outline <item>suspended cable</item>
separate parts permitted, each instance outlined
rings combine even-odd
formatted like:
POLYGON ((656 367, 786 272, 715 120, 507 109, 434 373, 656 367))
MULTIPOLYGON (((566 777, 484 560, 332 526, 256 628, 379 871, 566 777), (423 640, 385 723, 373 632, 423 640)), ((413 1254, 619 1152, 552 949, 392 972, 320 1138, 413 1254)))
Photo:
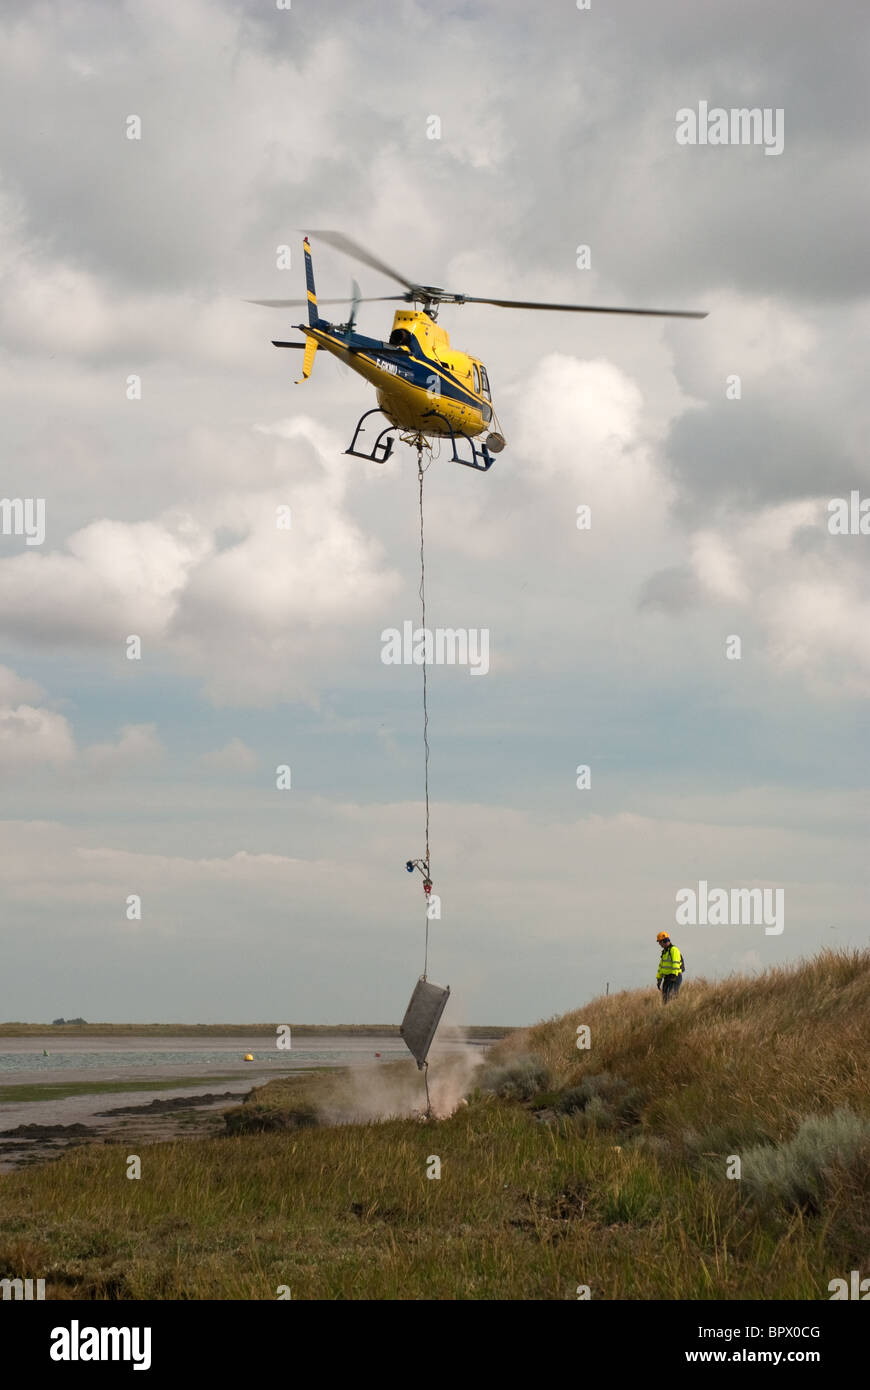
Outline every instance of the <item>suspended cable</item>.
POLYGON ((423 645, 423 725, 425 828, 425 857, 406 861, 406 869, 410 874, 416 869, 422 874, 425 904, 424 959, 423 973, 418 981, 407 1010, 400 1031, 424 1076, 426 1099, 425 1119, 431 1118, 432 1109, 428 1083, 428 1051, 450 992, 449 987, 442 987, 428 982, 429 913, 430 897, 433 885, 431 875, 429 772, 430 747, 428 736, 428 684, 429 634, 426 626, 425 559, 424 479, 423 450, 427 447, 422 436, 418 435, 414 441, 417 450, 419 511, 420 567, 421 640, 423 645))
POLYGON ((423 450, 422 440, 417 440, 420 537, 420 580, 419 593, 421 605, 424 660, 422 664, 423 682, 423 730, 424 764, 425 828, 425 865, 424 888, 426 902, 424 964, 423 979, 427 979, 429 926, 428 899, 431 886, 430 823, 429 780, 428 703, 427 672, 428 641, 426 625, 425 575, 424 517, 423 483, 424 471, 422 462, 423 450))

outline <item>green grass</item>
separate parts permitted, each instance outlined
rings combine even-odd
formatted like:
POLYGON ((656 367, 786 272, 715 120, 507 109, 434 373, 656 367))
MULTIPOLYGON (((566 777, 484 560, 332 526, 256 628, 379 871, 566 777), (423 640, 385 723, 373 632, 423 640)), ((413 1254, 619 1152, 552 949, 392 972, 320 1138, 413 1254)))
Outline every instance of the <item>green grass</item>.
MULTIPOLYGON (((581 1284, 597 1299, 827 1299, 829 1281, 865 1264, 870 1242, 870 1153, 860 1144, 811 1141, 816 1161, 811 1205, 781 1181, 759 1202, 764 1167, 753 1155, 753 1186, 726 1177, 726 1157, 764 1144, 782 1149, 773 1174, 789 1163, 795 1137, 819 1132, 805 1118, 844 1112, 870 1118, 865 1061, 870 1027, 870 954, 824 956, 753 980, 687 984, 666 1011, 648 990, 610 997, 510 1038, 493 1050, 502 1083, 516 1058, 538 1058, 547 1092, 529 1097, 524 1086, 500 1096, 478 1087, 450 1118, 425 1124, 408 1117, 142 1146, 142 1178, 127 1180, 125 1152, 112 1146, 79 1148, 56 1162, 0 1177, 0 1277, 45 1277, 48 1298, 274 1299, 279 1285, 289 1285, 293 1299, 575 1300, 581 1284), (577 1022, 592 1023, 593 1049, 582 1055, 575 1046, 577 1022), (433 1155, 441 1159, 441 1178, 426 1178, 433 1155)), ((278 1115, 312 1107, 326 1117, 353 1094, 354 1076, 277 1079, 253 1094, 251 1107, 278 1115)), ((372 1069, 373 1083, 399 1094, 411 1063, 372 1069)))
POLYGON ((216 1083, 245 1080, 242 1074, 220 1076, 189 1076, 170 1079, 163 1078, 151 1080, 138 1079, 131 1081, 89 1081, 62 1083, 13 1084, 0 1086, 0 1103, 10 1104, 63 1099, 73 1096, 119 1093, 138 1091, 151 1091, 170 1089, 192 1085, 209 1085, 216 1083))
POLYGON ((204 1298, 275 1298, 278 1285, 289 1284, 294 1299, 574 1299, 578 1284, 588 1284, 595 1298, 824 1298, 828 1280, 847 1266, 825 1247, 824 1235, 796 1216, 774 1230, 756 1212, 743 1209, 734 1185, 640 1153, 619 1152, 605 1139, 578 1141, 539 1124, 521 1107, 483 1101, 432 1127, 401 1121, 274 1135, 173 1143, 142 1149, 142 1180, 125 1178, 125 1153, 80 1149, 60 1162, 5 1179, 0 1275, 46 1277, 49 1297, 204 1298), (441 1179, 426 1179, 428 1158, 441 1156, 441 1179))

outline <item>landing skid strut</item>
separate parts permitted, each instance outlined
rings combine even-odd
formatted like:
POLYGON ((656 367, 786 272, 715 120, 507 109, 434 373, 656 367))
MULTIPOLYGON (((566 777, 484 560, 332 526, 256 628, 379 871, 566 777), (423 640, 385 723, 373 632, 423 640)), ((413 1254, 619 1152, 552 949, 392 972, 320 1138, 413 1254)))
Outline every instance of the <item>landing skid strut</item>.
MULTIPOLYGON (((362 415, 358 422, 350 445, 345 454, 383 464, 393 453, 394 435, 419 447, 432 447, 423 434, 415 434, 390 424, 380 432, 368 452, 356 447, 365 422, 371 415, 380 414, 387 418, 381 408, 373 408, 362 415)), ((425 413, 424 418, 441 421, 446 428, 445 437, 450 440, 452 452, 451 461, 482 471, 488 470, 495 460, 484 443, 477 447, 472 438, 459 431, 455 431, 445 416, 434 410, 425 413), (471 457, 462 457, 457 450, 457 443, 461 439, 469 446, 471 457)))

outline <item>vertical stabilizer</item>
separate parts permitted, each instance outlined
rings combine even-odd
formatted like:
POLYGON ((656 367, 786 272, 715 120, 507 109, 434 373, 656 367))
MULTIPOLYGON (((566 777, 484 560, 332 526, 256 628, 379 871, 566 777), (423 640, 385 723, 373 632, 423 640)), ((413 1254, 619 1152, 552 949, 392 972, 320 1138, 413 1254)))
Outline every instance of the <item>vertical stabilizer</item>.
POLYGON ((319 320, 311 250, 309 239, 305 236, 303 243, 305 266, 309 321, 310 326, 316 326, 319 320))

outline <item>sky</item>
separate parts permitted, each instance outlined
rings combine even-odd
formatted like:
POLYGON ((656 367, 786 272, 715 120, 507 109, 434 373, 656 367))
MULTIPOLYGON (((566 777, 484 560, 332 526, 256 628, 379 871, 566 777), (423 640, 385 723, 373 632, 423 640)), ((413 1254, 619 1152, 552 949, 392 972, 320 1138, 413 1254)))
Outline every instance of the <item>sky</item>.
MULTIPOLYGON (((506 449, 484 475, 435 456, 425 476, 427 623, 489 634, 489 671, 433 663, 428 672, 432 874, 442 916, 430 922, 429 978, 453 990, 445 1023, 524 1024, 577 1007, 602 991, 653 986, 659 930, 672 931, 692 979, 785 964, 823 948, 867 945, 870 535, 832 531, 833 500, 870 497, 866 352, 870 292, 867 73, 870 15, 859 0, 708 4, 642 0, 451 3, 411 0, 168 0, 10 4, 0 16, 0 383, 4 464, 0 520, 0 1020, 399 1022, 423 964, 425 909, 420 876, 403 865, 425 854, 421 666, 383 663, 383 632, 420 619, 416 459, 403 445, 383 466, 344 455, 360 412, 376 404, 370 386, 321 352, 307 384, 294 385, 300 356, 271 348, 302 316, 245 302, 303 295, 302 232, 323 227, 351 235, 411 279, 474 295, 709 311, 704 321, 522 312, 470 305, 440 311, 452 342, 486 362, 506 449), (755 921, 674 924, 678 893, 718 888, 783 890, 782 931, 755 921), (679 112, 766 109, 782 138, 773 143, 681 143, 679 112), (15 523, 14 500, 44 505, 44 537, 15 523)), ((320 296, 393 294, 394 282, 312 239, 320 296)), ((394 305, 362 305, 359 330, 387 338, 394 305)))

